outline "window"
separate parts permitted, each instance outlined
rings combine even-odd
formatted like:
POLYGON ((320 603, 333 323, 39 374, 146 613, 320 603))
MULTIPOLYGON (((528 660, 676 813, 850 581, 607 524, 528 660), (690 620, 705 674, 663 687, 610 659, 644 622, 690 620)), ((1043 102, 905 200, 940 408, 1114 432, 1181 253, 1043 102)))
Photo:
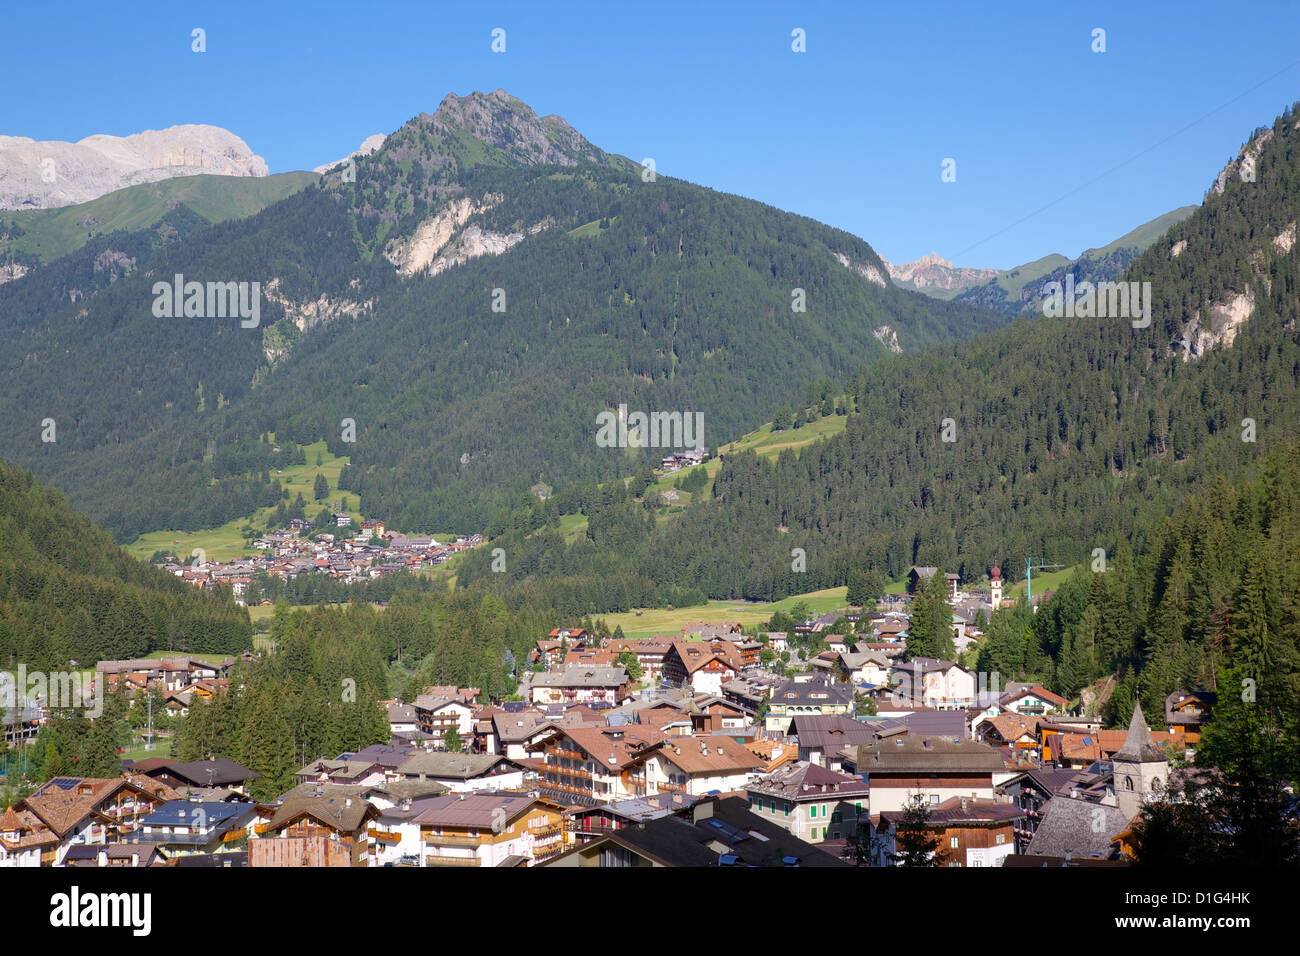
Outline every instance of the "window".
POLYGON ((959 846, 959 839, 956 835, 950 838, 950 847, 956 850, 959 846))
POLYGON ((996 835, 995 840, 995 844, 1000 845, 1005 844, 1006 839, 1006 835, 1001 833, 996 835))
POLYGON ((817 809, 816 805, 810 805, 810 818, 816 818, 817 814, 817 809))
POLYGON ((790 804, 788 802, 784 804, 784 815, 789 818, 791 808, 790 804))
POLYGON ((930 805, 937 805, 939 802, 939 794, 931 794, 929 798, 930 805))

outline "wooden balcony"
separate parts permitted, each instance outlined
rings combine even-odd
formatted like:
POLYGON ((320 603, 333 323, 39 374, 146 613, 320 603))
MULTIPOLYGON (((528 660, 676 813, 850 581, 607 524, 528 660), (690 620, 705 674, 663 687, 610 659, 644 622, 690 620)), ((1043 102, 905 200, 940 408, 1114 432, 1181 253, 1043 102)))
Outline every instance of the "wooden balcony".
POLYGON ((537 840, 541 840, 562 833, 564 828, 562 824, 556 823, 531 830, 537 840))
POLYGON ((479 837, 473 837, 463 834, 445 834, 441 835, 425 834, 422 841, 427 846, 470 847, 477 847, 481 842, 479 837))

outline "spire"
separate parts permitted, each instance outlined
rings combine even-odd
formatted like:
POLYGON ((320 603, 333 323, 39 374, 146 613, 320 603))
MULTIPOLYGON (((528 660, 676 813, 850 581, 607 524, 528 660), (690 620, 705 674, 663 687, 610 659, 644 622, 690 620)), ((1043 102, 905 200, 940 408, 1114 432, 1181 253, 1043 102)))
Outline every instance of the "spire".
POLYGON ((1134 712, 1128 730, 1126 740, 1121 750, 1115 753, 1113 759, 1119 761, 1138 763, 1149 762, 1162 762, 1167 759, 1163 750, 1155 744, 1140 707, 1140 702, 1135 702, 1134 712))

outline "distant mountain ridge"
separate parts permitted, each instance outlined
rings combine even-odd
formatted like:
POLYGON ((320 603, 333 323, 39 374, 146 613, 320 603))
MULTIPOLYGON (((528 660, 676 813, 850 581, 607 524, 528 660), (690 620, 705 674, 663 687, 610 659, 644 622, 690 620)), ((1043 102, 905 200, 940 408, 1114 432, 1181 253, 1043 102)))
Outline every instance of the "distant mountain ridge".
POLYGON ((202 173, 247 177, 266 177, 269 172, 266 162, 237 135, 217 126, 187 124, 120 137, 103 134, 90 135, 76 143, 57 141, 36 141, 27 137, 0 136, 0 210, 47 209, 85 202, 131 185, 202 173))
POLYGON ((1198 207, 1189 205, 1174 210, 1139 226, 1105 246, 1085 250, 1075 260, 1059 254, 1051 254, 1008 270, 957 267, 933 253, 911 263, 889 266, 891 279, 898 285, 940 299, 970 303, 1012 315, 1038 309, 1043 283, 1061 280, 1066 273, 1073 273, 1077 281, 1114 281, 1135 258, 1168 229, 1189 217, 1198 207))

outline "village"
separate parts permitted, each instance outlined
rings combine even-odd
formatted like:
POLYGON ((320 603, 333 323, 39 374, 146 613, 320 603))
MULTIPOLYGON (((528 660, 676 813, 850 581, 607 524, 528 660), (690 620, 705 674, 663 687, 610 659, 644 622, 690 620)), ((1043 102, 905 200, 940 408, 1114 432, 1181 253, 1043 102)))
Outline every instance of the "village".
MULTIPOLYGON (((799 622, 788 632, 763 631, 724 621, 686 623, 680 633, 602 641, 583 627, 558 626, 538 638, 514 699, 490 701, 475 687, 429 686, 411 700, 386 702, 390 740, 358 751, 318 755, 297 769, 294 786, 267 802, 248 795, 256 774, 224 753, 185 763, 158 756, 128 762, 117 779, 57 777, 11 805, 0 815, 0 867, 478 867, 889 866, 1006 867, 1125 866, 1132 855, 1133 827, 1147 802, 1175 784, 1195 787, 1194 772, 1185 768, 1215 696, 1193 691, 1170 694, 1160 715, 1134 708, 1127 729, 1111 730, 1044 687, 974 673, 956 661, 906 655, 913 596, 937 569, 913 568, 907 594, 799 622)), ((124 690, 138 702, 159 689, 170 714, 182 717, 196 696, 208 699, 227 688, 235 659, 211 662, 181 657, 99 662, 95 678, 100 692, 124 690)), ((986 590, 965 592, 954 574, 947 581, 955 646, 979 639, 973 622, 1005 601, 997 573, 986 590)), ((394 538, 370 557, 406 549, 411 560, 439 544, 394 538)), ((295 555, 294 538, 283 538, 272 561, 325 561, 295 555)))
POLYGON ((461 536, 443 544, 431 537, 410 537, 392 532, 379 520, 363 521, 357 534, 349 537, 343 530, 352 525, 352 515, 342 512, 331 515, 338 532, 307 537, 310 522, 291 518, 286 527, 275 530, 251 542, 260 555, 226 561, 208 561, 204 555, 193 555, 194 562, 161 561, 157 566, 195 586, 209 589, 221 584, 229 587, 240 605, 246 604, 246 593, 258 574, 264 573, 271 578, 291 580, 301 575, 321 574, 350 585, 402 572, 443 565, 457 554, 483 542, 482 535, 461 536))

